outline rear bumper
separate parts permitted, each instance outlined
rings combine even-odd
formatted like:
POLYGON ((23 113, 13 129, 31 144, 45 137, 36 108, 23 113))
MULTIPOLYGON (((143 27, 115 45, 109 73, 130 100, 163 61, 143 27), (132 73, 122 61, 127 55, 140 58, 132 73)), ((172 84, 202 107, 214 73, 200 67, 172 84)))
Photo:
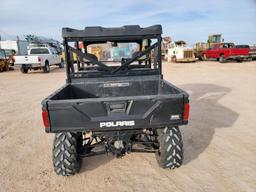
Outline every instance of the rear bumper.
MULTIPOLYGON (((185 121, 181 123, 165 123, 156 125, 152 125, 137 127, 138 126, 116 127, 102 128, 98 127, 92 128, 90 129, 86 128, 86 125, 82 127, 68 127, 70 128, 62 127, 58 127, 57 130, 54 126, 54 128, 49 128, 45 129, 46 134, 47 133, 51 133, 68 132, 80 132, 89 131, 96 132, 111 131, 134 130, 138 130, 150 128, 163 128, 167 126, 174 126, 187 125, 188 123, 188 121, 185 121)), ((138 121, 135 121, 135 125, 137 122, 138 121)), ((112 122, 115 123, 117 122, 112 122)))
POLYGON ((234 56, 230 56, 225 59, 244 59, 249 58, 249 55, 236 55, 234 56))
POLYGON ((20 64, 19 63, 20 67, 31 69, 29 68, 40 68, 44 66, 41 66, 41 63, 34 63, 32 64, 20 64))

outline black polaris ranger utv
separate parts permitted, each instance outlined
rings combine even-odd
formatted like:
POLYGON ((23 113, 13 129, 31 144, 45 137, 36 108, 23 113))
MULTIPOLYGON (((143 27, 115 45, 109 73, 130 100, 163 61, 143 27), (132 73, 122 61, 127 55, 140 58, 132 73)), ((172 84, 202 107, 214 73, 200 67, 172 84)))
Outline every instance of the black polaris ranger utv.
POLYGON ((164 80, 162 74, 161 51, 161 41, 162 27, 159 25, 143 28, 137 25, 119 27, 118 28, 86 27, 82 30, 67 28, 62 29, 63 42, 65 50, 67 83, 62 87, 42 101, 42 114, 46 133, 56 133, 53 145, 53 165, 56 173, 63 176, 72 175, 80 170, 80 158, 107 153, 112 153, 119 157, 131 152, 154 152, 160 166, 164 168, 175 168, 181 166, 183 158, 183 146, 181 134, 178 126, 188 124, 189 108, 189 95, 185 92, 164 80), (112 59, 118 50, 121 55, 119 59, 112 59), (74 64, 72 57, 74 52, 77 56, 77 63, 74 64), (100 45, 105 45, 102 49, 95 49, 100 45))

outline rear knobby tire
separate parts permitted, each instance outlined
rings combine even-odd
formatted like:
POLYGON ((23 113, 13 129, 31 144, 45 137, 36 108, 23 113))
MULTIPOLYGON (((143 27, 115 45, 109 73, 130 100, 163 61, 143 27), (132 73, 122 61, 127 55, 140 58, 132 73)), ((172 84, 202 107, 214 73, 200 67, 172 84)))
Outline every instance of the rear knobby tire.
POLYGON ((56 134, 54 139, 53 146, 53 163, 54 169, 57 175, 68 176, 73 175, 78 172, 79 172, 80 168, 80 162, 77 154, 80 137, 75 133, 66 132, 64 133, 60 133, 56 134))
POLYGON ((183 161, 183 144, 182 137, 180 131, 178 127, 167 127, 164 129, 159 129, 157 130, 158 134, 157 138, 159 143, 159 149, 157 153, 156 151, 156 158, 159 164, 162 168, 168 168, 172 169, 177 168, 181 166, 183 161))

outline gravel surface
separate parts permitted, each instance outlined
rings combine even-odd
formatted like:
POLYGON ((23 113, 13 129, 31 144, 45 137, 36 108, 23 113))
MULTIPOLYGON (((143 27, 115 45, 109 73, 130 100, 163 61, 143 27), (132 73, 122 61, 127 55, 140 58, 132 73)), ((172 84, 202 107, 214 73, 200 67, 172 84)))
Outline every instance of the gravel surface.
POLYGON ((52 167, 52 148, 53 134, 45 134, 41 118, 41 100, 65 83, 65 69, 54 68, 48 75, 38 71, 21 74, 18 70, 0 73, 0 188, 0 192, 13 191, 103 191, 181 191, 187 192, 214 191, 223 191, 227 192, 244 191, 252 192, 256 191, 256 120, 256 62, 230 63, 221 64, 217 62, 197 62, 190 64, 177 64, 165 63, 163 68, 165 79, 186 90, 190 93, 191 107, 191 118, 188 126, 181 127, 185 151, 184 165, 178 169, 172 170, 160 169, 153 154, 132 153, 120 159, 116 159, 111 155, 102 155, 83 159, 83 165, 80 173, 71 177, 62 177, 55 174, 52 167))

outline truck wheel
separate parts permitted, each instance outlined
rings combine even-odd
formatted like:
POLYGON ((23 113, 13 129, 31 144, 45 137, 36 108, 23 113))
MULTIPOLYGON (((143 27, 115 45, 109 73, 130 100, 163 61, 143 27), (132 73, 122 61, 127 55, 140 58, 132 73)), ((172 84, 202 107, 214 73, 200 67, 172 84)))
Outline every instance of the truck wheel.
POLYGON ((78 138, 79 138, 77 134, 75 133, 66 132, 64 133, 60 133, 56 134, 54 139, 53 146, 53 164, 56 174, 64 176, 68 176, 73 175, 78 172, 79 172, 80 168, 80 163, 77 152, 79 143, 78 138))
POLYGON ((202 56, 202 60, 205 61, 207 60, 207 58, 206 54, 203 54, 202 56))
POLYGON ((219 61, 220 63, 224 63, 226 61, 224 55, 222 55, 219 57, 219 61))
POLYGON ((241 58, 236 59, 237 62, 242 62, 244 60, 241 58))
POLYGON ((156 153, 156 158, 159 164, 162 168, 170 168, 172 169, 180 167, 182 165, 183 157, 183 146, 182 137, 180 131, 178 127, 167 127, 163 130, 164 129, 159 129, 157 130, 158 134, 159 149, 156 153))
POLYGON ((28 73, 28 69, 27 68, 21 67, 20 69, 23 74, 24 72, 24 74, 28 73))
POLYGON ((59 62, 59 68, 64 68, 64 63, 62 59, 60 64, 59 62))
POLYGON ((50 67, 48 62, 46 60, 45 65, 43 68, 44 73, 49 73, 50 71, 50 67))

